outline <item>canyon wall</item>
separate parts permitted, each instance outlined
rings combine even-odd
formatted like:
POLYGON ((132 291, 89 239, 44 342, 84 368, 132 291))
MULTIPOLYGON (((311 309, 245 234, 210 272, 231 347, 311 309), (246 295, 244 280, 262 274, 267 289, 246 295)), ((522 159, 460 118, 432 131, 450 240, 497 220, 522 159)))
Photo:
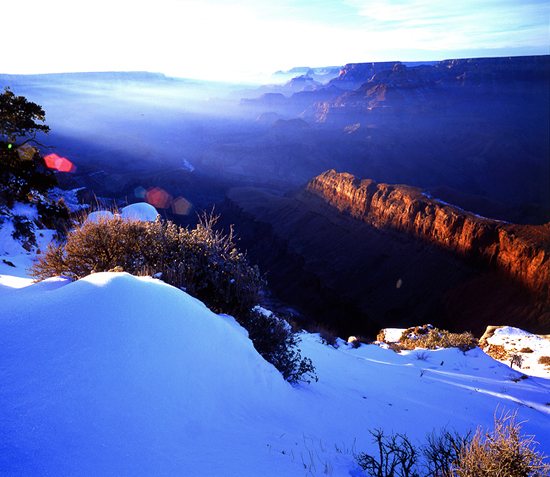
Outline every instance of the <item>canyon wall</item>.
POLYGON ((536 333, 550 333, 550 305, 549 294, 550 272, 550 226, 521 226, 483 218, 431 197, 418 188, 401 185, 381 184, 331 170, 316 177, 297 190, 282 196, 252 187, 232 188, 220 210, 220 226, 226 230, 233 224, 241 249, 246 250, 251 261, 259 266, 269 286, 271 304, 279 302, 297 312, 306 322, 320 322, 335 330, 343 337, 362 334, 374 338, 380 329, 387 327, 408 327, 426 323, 455 332, 470 331, 479 336, 493 323, 514 326, 536 333))
POLYGON ((358 220, 380 227, 389 228, 414 236, 439 247, 454 252, 483 267, 497 271, 517 283, 542 300, 548 301, 550 297, 550 224, 538 226, 516 225, 484 218, 430 197, 420 189, 404 185, 379 184, 369 180, 360 180, 351 175, 330 170, 309 181, 302 193, 315 195, 330 205, 358 220))

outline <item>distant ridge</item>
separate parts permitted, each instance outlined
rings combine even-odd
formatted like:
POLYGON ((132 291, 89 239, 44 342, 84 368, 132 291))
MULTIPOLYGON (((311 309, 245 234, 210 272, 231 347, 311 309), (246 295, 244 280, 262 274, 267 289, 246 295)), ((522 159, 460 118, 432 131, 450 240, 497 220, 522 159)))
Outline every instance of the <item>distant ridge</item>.
POLYGON ((170 79, 162 73, 149 72, 145 71, 108 71, 104 72, 77 72, 55 73, 33 74, 0 74, 0 82, 22 81, 58 80, 62 81, 73 80, 95 80, 93 81, 102 80, 112 81, 121 80, 136 80, 140 81, 149 80, 166 80, 170 79))
POLYGON ((550 55, 539 55, 537 56, 498 57, 480 58, 448 59, 436 62, 415 63, 398 61, 390 62, 352 63, 346 65, 342 68, 338 77, 333 79, 328 83, 341 87, 345 85, 356 87, 371 80, 378 73, 404 67, 418 71, 427 79, 431 77, 444 78, 453 78, 466 74, 494 74, 497 78, 520 79, 548 79, 548 73, 550 62, 550 55))

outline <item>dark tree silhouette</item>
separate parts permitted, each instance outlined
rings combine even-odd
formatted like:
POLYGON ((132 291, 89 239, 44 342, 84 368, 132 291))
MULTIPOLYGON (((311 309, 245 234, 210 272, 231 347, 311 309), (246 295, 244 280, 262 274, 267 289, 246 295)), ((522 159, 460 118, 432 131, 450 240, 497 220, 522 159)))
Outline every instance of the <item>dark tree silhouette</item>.
POLYGON ((37 132, 49 133, 49 127, 36 121, 45 122, 45 114, 40 105, 30 102, 22 96, 16 96, 6 87, 0 98, 0 201, 11 207, 15 201, 26 202, 33 202, 33 192, 43 194, 57 184, 54 173, 48 169, 43 158, 36 147, 30 145, 29 142, 34 142, 38 144, 35 139, 37 132), (27 138, 19 143, 22 138, 27 138))
POLYGON ((17 96, 6 86, 4 93, 0 97, 0 136, 5 136, 9 142, 15 142, 18 138, 25 137, 32 134, 34 139, 36 132, 40 131, 47 134, 51 128, 43 124, 38 124, 36 120, 43 122, 45 121, 45 113, 41 106, 28 101, 24 96, 17 96))
POLYGON ((11 220, 15 227, 14 239, 24 238, 31 244, 35 242, 33 232, 35 224, 26 217, 14 215, 11 210, 16 202, 33 204, 37 209, 40 225, 54 227, 61 233, 68 225, 69 211, 63 203, 55 203, 47 197, 46 193, 58 183, 54 173, 47 166, 36 145, 41 145, 36 140, 36 134, 40 132, 48 134, 50 128, 44 124, 45 113, 41 106, 29 101, 22 96, 16 96, 6 87, 4 93, 0 95, 0 225, 6 219, 11 220))

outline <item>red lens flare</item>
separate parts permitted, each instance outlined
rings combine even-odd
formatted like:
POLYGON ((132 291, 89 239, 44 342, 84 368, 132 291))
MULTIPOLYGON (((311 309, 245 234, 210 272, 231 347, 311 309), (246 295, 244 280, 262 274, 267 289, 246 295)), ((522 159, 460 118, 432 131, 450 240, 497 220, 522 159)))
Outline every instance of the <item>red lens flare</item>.
POLYGON ((152 205, 156 208, 168 208, 172 201, 173 197, 161 188, 152 188, 147 190, 144 197, 145 201, 152 205))
POLYGON ((60 157, 56 154, 50 154, 44 157, 47 168, 54 169, 61 172, 65 172, 74 173, 76 170, 76 166, 70 161, 64 157, 60 157))

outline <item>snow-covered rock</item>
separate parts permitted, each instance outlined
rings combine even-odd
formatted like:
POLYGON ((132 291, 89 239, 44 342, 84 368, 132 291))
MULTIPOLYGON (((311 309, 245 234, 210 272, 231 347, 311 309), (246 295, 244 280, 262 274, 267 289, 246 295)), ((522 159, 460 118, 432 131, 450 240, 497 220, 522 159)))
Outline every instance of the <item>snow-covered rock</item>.
POLYGON ((155 207, 145 202, 142 202, 129 205, 121 209, 120 214, 122 218, 133 220, 150 221, 155 221, 159 214, 155 207))
POLYGON ((508 365, 512 365, 512 356, 518 356, 521 358, 515 360, 512 367, 527 375, 550 378, 550 336, 536 335, 514 327, 506 326, 489 326, 480 341, 480 346, 495 359, 508 365))
POLYGON ((101 210, 89 213, 87 217, 86 221, 96 222, 107 219, 111 219, 117 216, 119 216, 126 220, 155 221, 159 214, 155 207, 145 202, 142 202, 129 205, 121 209, 119 214, 116 215, 109 211, 101 210))
POLYGON ((114 218, 114 214, 109 211, 102 210, 98 211, 95 211, 88 214, 86 218, 86 221, 90 222, 95 223, 99 222, 103 220, 109 220, 113 218, 114 218))

